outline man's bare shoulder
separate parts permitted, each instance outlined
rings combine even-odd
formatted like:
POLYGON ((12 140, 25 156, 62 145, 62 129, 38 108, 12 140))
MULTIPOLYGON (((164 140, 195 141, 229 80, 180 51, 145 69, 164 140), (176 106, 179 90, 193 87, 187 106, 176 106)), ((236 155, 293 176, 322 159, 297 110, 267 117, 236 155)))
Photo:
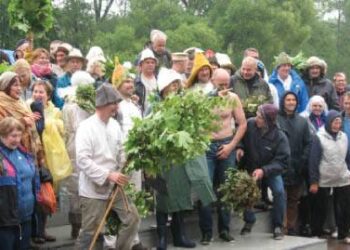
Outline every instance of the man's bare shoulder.
POLYGON ((231 92, 228 93, 229 98, 231 98, 235 100, 240 100, 239 96, 235 93, 231 92))

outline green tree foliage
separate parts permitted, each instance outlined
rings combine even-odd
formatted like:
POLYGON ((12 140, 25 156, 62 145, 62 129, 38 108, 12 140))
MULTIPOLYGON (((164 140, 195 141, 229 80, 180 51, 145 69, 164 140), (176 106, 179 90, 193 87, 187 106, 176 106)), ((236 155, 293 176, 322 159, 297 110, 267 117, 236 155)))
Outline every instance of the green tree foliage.
POLYGON ((143 43, 136 39, 135 38, 135 31, 133 27, 125 24, 121 24, 116 26, 114 32, 98 32, 94 40, 94 44, 102 47, 105 53, 111 57, 117 55, 121 61, 130 60, 136 58, 137 52, 142 50, 143 43))
POLYGON ((95 44, 100 46, 105 49, 106 53, 112 57, 117 54, 122 61, 127 60, 134 60, 137 54, 142 50, 143 46, 149 39, 150 30, 155 29, 161 29, 169 36, 167 46, 173 51, 181 51, 185 48, 192 46, 207 48, 221 49, 222 45, 220 37, 213 29, 209 27, 205 18, 201 17, 196 17, 191 14, 184 11, 177 1, 165 0, 154 0, 136 1, 130 0, 130 7, 131 9, 129 15, 123 16, 114 21, 114 30, 107 32, 98 32, 94 40, 95 44))
POLYGON ((168 46, 174 51, 181 51, 188 47, 211 48, 219 51, 222 47, 222 40, 215 30, 209 27, 206 22, 202 21, 197 22, 192 24, 181 24, 177 29, 173 30, 166 30, 166 34, 168 35, 168 46))
MULTIPOLYGON (((204 16, 208 11, 214 3, 214 1, 212 0, 181 0, 180 3, 181 4, 184 6, 186 11, 193 14, 201 16, 204 16)), ((173 1, 180 2, 176 0, 175 0, 173 1)))
MULTIPOLYGON (((243 50, 248 47, 255 47, 259 49, 261 57, 268 69, 272 69, 273 56, 278 55, 282 50, 294 56, 301 50, 307 57, 314 55, 322 57, 329 65, 328 71, 329 76, 337 70, 348 71, 347 67, 350 63, 350 46, 348 42, 350 34, 350 1, 345 0, 199 0, 114 0, 111 6, 112 0, 62 0, 59 5, 55 5, 53 11, 54 25, 52 30, 43 34, 43 38, 36 41, 35 47, 42 46, 47 47, 50 40, 58 39, 66 41, 79 48, 85 53, 93 45, 100 45, 110 57, 117 55, 123 60, 133 60, 148 40, 151 29, 159 29, 165 31, 169 38, 167 46, 171 51, 180 51, 191 46, 200 47, 204 49, 210 48, 220 52, 228 53, 233 57, 235 65, 239 66, 242 58, 243 50)), ((27 0, 1 0, 0 5, 0 47, 13 48, 17 40, 24 37, 18 29, 11 29, 7 9, 13 9, 9 3, 27 3, 19 8, 27 12, 42 1, 49 4, 50 0, 31 1, 27 0)), ((26 21, 22 20, 16 27, 26 27, 26 21)), ((38 27, 45 24, 45 22, 39 22, 38 27)), ((43 14, 39 7, 39 16, 43 14)), ((17 15, 18 21, 22 17, 17 15)))
POLYGON ((305 51, 306 51, 311 55, 317 55, 325 59, 328 64, 328 76, 330 77, 337 71, 342 71, 350 73, 348 66, 350 63, 349 55, 350 49, 348 41, 350 37, 349 29, 350 21, 350 2, 347 0, 316 0, 319 19, 313 23, 312 35, 305 51))
POLYGON ((310 38, 311 28, 310 22, 312 21, 315 14, 314 4, 313 1, 297 0, 285 0, 283 1, 278 1, 274 8, 275 8, 277 13, 275 22, 274 31, 279 37, 283 37, 283 45, 282 50, 287 51, 291 53, 297 53, 303 45, 310 38))
POLYGON ((54 32, 49 34, 52 40, 57 39, 68 42, 74 46, 83 50, 83 51, 87 51, 92 44, 92 40, 93 40, 96 34, 96 27, 95 22, 93 16, 91 12, 91 5, 82 0, 65 0, 63 8, 59 7, 55 8, 54 13, 55 21, 54 28, 54 32))
POLYGON ((52 28, 53 22, 52 5, 51 0, 39 0, 35 1, 25 0, 10 0, 8 6, 8 10, 10 25, 14 28, 16 28, 30 35, 34 34, 39 37, 43 35, 52 28))
POLYGON ((349 44, 350 34, 350 1, 337 1, 340 2, 340 7, 341 8, 338 12, 336 30, 337 45, 336 62, 334 65, 334 68, 331 68, 332 72, 335 71, 347 71, 350 73, 348 67, 350 63, 349 54, 350 56, 350 48, 349 44))
POLYGON ((169 0, 145 0, 141 1, 137 0, 130 0, 130 12, 128 16, 128 21, 135 29, 135 33, 137 37, 149 37, 150 29, 172 30, 176 29, 181 23, 185 23, 189 16, 184 11, 182 7, 177 3, 173 1, 169 0))
POLYGON ((24 32, 21 32, 17 29, 13 29, 10 27, 8 14, 7 7, 9 3, 9 0, 4 0, 0 1, 0 48, 5 48, 14 49, 16 41, 23 37, 24 36, 20 34, 24 32))
POLYGON ((224 46, 227 48, 231 46, 234 52, 240 52, 249 47, 255 47, 259 49, 265 63, 269 66, 272 62, 272 55, 275 55, 284 50, 295 52, 300 50, 302 44, 306 42, 310 35, 311 28, 305 21, 314 15, 314 13, 312 1, 295 1, 261 0, 257 1, 251 0, 242 0, 230 1, 218 0, 209 13, 209 19, 211 24, 218 33, 223 36, 224 42, 224 46), (308 6, 308 12, 300 10, 302 5, 308 6))

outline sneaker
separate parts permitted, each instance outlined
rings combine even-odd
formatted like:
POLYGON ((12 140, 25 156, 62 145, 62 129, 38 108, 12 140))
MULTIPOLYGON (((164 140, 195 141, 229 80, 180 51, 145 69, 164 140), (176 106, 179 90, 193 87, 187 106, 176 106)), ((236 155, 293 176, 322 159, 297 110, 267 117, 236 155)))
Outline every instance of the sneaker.
POLYGON ((350 244, 350 237, 348 236, 349 237, 345 237, 343 241, 345 244, 350 244))
POLYGON ((337 230, 333 231, 331 234, 331 238, 333 239, 337 239, 338 238, 338 234, 337 230))
POLYGON ((223 231, 219 234, 219 238, 226 242, 233 242, 235 241, 234 237, 230 235, 228 231, 223 231))
POLYGON ((284 236, 281 228, 280 227, 276 227, 274 230, 273 234, 273 238, 276 240, 282 240, 284 236))
POLYGON ((251 233, 251 230, 254 224, 255 223, 245 223, 242 229, 241 230, 240 234, 242 235, 246 235, 251 233))
POLYGON ((209 245, 212 240, 211 234, 210 236, 208 233, 204 233, 206 234, 203 234, 203 236, 200 242, 202 245, 209 245))

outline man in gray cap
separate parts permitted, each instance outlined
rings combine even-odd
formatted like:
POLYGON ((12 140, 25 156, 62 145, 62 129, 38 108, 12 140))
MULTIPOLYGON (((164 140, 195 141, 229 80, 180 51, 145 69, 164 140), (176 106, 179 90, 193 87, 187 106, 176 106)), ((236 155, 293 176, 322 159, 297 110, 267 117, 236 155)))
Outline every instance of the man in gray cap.
MULTIPOLYGON (((103 84, 96 91, 96 113, 81 123, 77 131, 76 140, 76 161, 77 165, 80 170, 79 181, 79 191, 82 213, 82 227, 77 242, 77 249, 83 250, 88 249, 95 231, 100 223, 107 205, 108 198, 114 184, 121 186, 127 185, 129 177, 121 173, 124 160, 124 154, 122 146, 122 133, 119 124, 112 118, 116 115, 119 103, 122 99, 110 84, 103 84)), ((112 208, 117 214, 123 225, 119 233, 116 246, 117 250, 128 250, 132 249, 132 243, 138 231, 140 220, 136 207, 130 202, 128 212, 125 208, 125 205, 121 196, 117 196, 116 200, 112 208)), ((102 249, 101 239, 97 245, 97 249, 102 249)))

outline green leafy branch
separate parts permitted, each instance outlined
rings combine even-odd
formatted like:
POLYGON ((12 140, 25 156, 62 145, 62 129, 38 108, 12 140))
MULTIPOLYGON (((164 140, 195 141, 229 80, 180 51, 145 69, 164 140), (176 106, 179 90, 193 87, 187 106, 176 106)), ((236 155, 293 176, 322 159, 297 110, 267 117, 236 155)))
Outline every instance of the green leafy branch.
POLYGON ((251 96, 242 101, 242 106, 244 111, 246 115, 246 117, 252 117, 256 115, 256 112, 259 106, 267 102, 267 97, 263 95, 258 95, 260 96, 251 96))
POLYGON ((192 159, 197 156, 204 154, 207 149, 210 142, 211 133, 219 129, 217 121, 219 117, 212 111, 215 109, 234 105, 227 100, 219 97, 209 97, 197 91, 189 91, 179 95, 171 95, 162 101, 153 104, 153 112, 147 117, 143 119, 135 119, 133 128, 129 133, 128 138, 125 144, 125 149, 128 156, 128 164, 126 172, 143 169, 147 175, 154 176, 173 166, 181 165, 188 160, 192 159))
POLYGON ((307 66, 307 58, 304 56, 303 52, 299 52, 295 57, 291 57, 292 64, 295 69, 299 71, 304 71, 307 66))
POLYGON ((226 206, 235 211, 242 216, 244 210, 248 208, 252 208, 260 199, 261 194, 255 180, 245 171, 241 171, 231 168, 226 171, 227 178, 224 183, 220 186, 218 190, 222 196, 222 200, 226 206))
POLYGON ((79 107, 88 112, 91 113, 91 114, 95 112, 95 102, 96 92, 93 85, 81 85, 77 87, 75 100, 79 107))

